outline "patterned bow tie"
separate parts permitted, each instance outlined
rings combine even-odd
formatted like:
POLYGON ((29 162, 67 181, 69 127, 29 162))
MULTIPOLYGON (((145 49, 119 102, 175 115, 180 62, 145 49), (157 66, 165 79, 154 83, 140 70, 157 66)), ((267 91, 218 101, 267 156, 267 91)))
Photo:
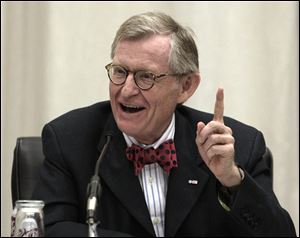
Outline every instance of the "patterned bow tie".
POLYGON ((147 149, 144 149, 139 146, 134 144, 126 149, 126 154, 128 159, 134 163, 135 175, 139 174, 143 168, 145 164, 149 164, 157 162, 167 173, 169 173, 173 167, 178 167, 177 164, 176 151, 175 146, 173 140, 168 140, 160 145, 156 150, 152 147, 147 149))

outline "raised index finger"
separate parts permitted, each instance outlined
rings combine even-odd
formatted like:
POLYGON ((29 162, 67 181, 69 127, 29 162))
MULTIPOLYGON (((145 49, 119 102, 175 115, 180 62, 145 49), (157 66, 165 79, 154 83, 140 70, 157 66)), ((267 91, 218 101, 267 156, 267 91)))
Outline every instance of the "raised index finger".
POLYGON ((216 99, 214 111, 214 115, 213 119, 214 121, 218 121, 223 123, 224 106, 224 92, 223 88, 218 88, 217 94, 216 95, 216 99))

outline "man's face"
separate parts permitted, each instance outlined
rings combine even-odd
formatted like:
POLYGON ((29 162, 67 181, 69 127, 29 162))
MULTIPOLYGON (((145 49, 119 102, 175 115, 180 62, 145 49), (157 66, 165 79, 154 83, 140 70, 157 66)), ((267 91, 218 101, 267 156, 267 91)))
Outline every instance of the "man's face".
MULTIPOLYGON (((157 80, 154 85, 150 90, 141 90, 135 83, 133 77, 133 73, 130 73, 123 85, 116 85, 110 82, 110 97, 113 114, 119 129, 128 135, 132 136, 141 143, 150 144, 159 138, 167 128, 172 118, 173 113, 177 104, 181 89, 181 84, 175 77, 169 76, 163 77, 157 80), (129 109, 134 107, 136 109, 129 109)), ((118 43, 113 60, 114 64, 123 66, 131 71, 146 70, 158 75, 165 73, 171 73, 169 67, 168 63, 171 46, 169 36, 154 35, 149 37, 137 40, 124 40, 118 43)))
MULTIPOLYGON (((133 137, 141 143, 150 144, 159 138, 167 128, 170 122, 177 103, 180 92, 181 86, 180 82, 174 77, 170 76, 163 77, 157 80, 152 88, 148 90, 141 90, 135 83, 131 72, 123 85, 115 85, 111 82, 109 89, 112 109, 115 119, 120 130, 133 137), (134 107, 138 109, 128 109, 134 107)), ((113 59, 113 63, 123 66, 131 71, 142 70, 146 70, 158 75, 164 73, 171 73, 169 67, 168 63, 171 46, 169 36, 164 36, 156 35, 138 40, 124 40, 119 43, 116 48, 115 55, 113 59)))

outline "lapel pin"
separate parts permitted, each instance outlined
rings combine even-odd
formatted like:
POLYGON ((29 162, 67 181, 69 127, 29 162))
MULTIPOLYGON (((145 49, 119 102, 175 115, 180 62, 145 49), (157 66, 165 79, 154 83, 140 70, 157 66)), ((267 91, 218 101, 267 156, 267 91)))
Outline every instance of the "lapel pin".
POLYGON ((190 184, 197 185, 198 184, 198 180, 188 180, 189 185, 190 184))

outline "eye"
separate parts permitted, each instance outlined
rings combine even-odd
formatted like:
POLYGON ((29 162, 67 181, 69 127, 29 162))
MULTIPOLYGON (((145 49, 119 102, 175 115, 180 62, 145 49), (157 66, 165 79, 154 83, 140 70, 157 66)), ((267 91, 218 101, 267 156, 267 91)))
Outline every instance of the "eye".
POLYGON ((127 73, 126 70, 119 66, 113 66, 112 69, 112 75, 115 77, 126 77, 127 73))
POLYGON ((149 84, 153 83, 154 78, 155 78, 154 74, 151 73, 146 71, 140 71, 136 73, 136 76, 138 80, 143 82, 144 83, 149 83, 149 84))

